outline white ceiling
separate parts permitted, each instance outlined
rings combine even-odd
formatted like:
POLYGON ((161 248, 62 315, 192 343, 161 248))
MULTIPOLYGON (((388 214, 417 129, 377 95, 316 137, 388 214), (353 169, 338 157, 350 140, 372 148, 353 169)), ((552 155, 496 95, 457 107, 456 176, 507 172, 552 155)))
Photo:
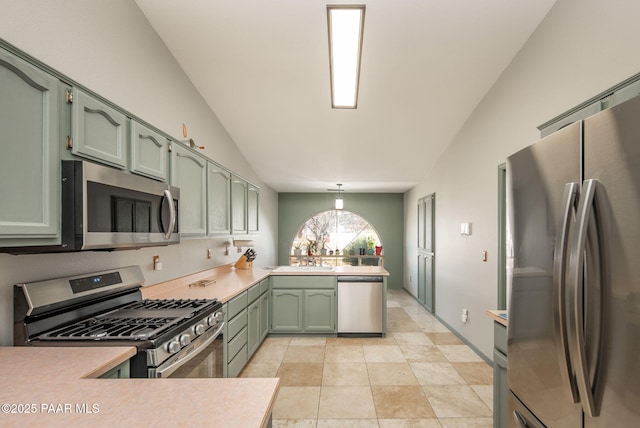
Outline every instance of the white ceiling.
MULTIPOLYGON (((310 0, 136 0, 139 7, 224 126, 262 181, 280 192, 315 192, 343 183, 346 192, 404 192, 417 183, 434 164, 475 108, 553 5, 556 0, 366 0, 366 11, 359 97, 357 110, 331 109, 326 10, 327 2, 310 0)), ((337 0, 328 4, 354 3, 337 0)))

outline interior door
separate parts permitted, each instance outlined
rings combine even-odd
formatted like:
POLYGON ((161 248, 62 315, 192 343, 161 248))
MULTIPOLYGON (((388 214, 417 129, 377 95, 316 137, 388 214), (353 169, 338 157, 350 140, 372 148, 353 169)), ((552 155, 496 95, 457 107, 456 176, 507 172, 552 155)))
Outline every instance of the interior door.
POLYGON ((424 305, 426 309, 433 313, 435 312, 434 260, 435 252, 435 224, 434 220, 435 212, 435 193, 422 198, 418 202, 418 293, 417 300, 424 305))
POLYGON ((634 98, 600 113, 584 122, 584 180, 598 180, 590 217, 595 218, 600 234, 600 261, 585 259, 585 318, 584 323, 588 382, 594 394, 595 407, 599 416, 591 417, 585 411, 585 427, 636 426, 640 425, 640 363, 638 357, 640 350, 640 264, 637 259, 640 248, 640 228, 637 223, 640 210, 640 125, 640 98, 634 98), (595 278, 595 264, 600 264, 601 279, 595 278))

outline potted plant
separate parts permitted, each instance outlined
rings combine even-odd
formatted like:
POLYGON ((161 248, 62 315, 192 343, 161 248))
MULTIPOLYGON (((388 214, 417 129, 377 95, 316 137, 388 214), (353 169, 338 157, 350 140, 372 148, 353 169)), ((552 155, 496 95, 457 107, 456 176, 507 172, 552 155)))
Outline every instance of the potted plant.
POLYGON ((308 257, 314 255, 317 249, 317 241, 310 241, 312 240, 308 241, 307 250, 308 257))
POLYGON ((375 241, 372 236, 368 236, 366 239, 367 245, 367 254, 369 255, 373 255, 374 253, 375 241))
POLYGON ((294 256, 296 256, 298 257, 302 255, 302 243, 301 241, 297 241, 294 245, 294 256))

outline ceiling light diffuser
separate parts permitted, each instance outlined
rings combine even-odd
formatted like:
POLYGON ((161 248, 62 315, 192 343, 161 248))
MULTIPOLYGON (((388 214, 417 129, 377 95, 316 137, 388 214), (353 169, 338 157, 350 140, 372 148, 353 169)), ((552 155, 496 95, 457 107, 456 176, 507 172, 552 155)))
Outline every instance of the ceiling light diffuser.
POLYGON ((365 5, 327 5, 327 11, 329 42, 331 90, 333 108, 357 108, 358 91, 365 9, 365 5))

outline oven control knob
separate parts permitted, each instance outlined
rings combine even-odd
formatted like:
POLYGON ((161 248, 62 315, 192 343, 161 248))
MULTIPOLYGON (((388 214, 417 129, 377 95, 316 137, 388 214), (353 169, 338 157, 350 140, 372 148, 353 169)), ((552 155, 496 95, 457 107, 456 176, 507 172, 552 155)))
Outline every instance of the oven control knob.
POLYGON ((207 323, 209 326, 213 326, 218 324, 222 322, 225 315, 221 312, 216 312, 215 314, 211 315, 207 318, 207 323))
POLYGON ((195 335, 199 335, 203 334, 206 330, 206 328, 205 324, 198 324, 193 327, 193 331, 195 335))
POLYGON ((172 354, 177 352, 181 349, 181 345, 179 341, 175 340, 170 342, 165 346, 167 347, 167 351, 172 354))
POLYGON ((215 320, 213 315, 211 315, 207 317, 206 321, 208 326, 212 326, 215 325, 215 320))
POLYGON ((180 345, 185 346, 186 346, 191 343, 191 335, 187 334, 183 334, 179 337, 179 341, 180 345))

